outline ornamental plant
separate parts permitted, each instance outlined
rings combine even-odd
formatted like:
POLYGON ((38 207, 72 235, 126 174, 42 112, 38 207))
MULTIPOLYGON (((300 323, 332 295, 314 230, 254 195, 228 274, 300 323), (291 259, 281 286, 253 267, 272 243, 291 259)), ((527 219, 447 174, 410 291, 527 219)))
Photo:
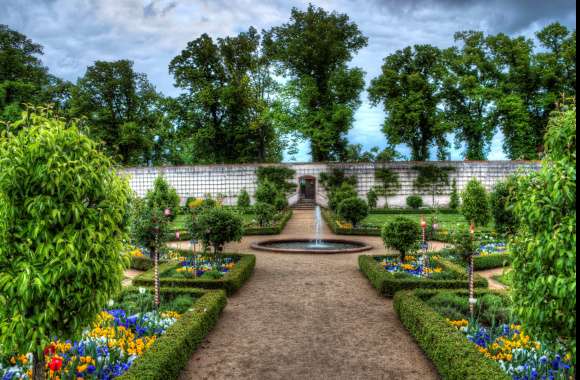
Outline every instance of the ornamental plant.
POLYGON ((491 211, 495 224, 495 229, 501 233, 512 235, 516 232, 517 222, 513 207, 515 203, 516 196, 517 178, 514 176, 510 176, 507 180, 497 183, 490 195, 490 203, 491 211))
POLYGON ((260 227, 262 227, 270 225, 274 219, 276 213, 276 209, 271 205, 261 202, 257 202, 254 206, 254 213, 255 211, 257 221, 260 227))
POLYGON ((347 183, 343 183, 340 187, 336 188, 330 192, 328 206, 332 211, 337 212, 339 204, 344 200, 349 198, 358 197, 358 193, 353 185, 347 183))
POLYGON ((339 204, 338 209, 338 215, 340 218, 349 222, 354 226, 358 225, 358 224, 368 216, 369 212, 369 207, 365 201, 357 197, 352 197, 344 200, 339 204))
POLYGON ((407 206, 415 210, 416 210, 423 206, 423 200, 421 196, 417 195, 411 195, 406 198, 406 202, 407 206))
POLYGON ((130 190, 126 181, 117 175, 110 159, 100 152, 96 143, 79 131, 76 121, 67 124, 42 109, 32 109, 19 121, 0 133, 0 346, 4 352, 33 353, 33 379, 46 379, 43 351, 55 335, 64 341, 80 336, 83 328, 90 324, 120 287, 124 269, 129 263, 123 255, 124 243, 127 239, 128 201, 130 190), (17 135, 13 133, 14 129, 21 128, 17 135))
POLYGON ((391 196, 396 195, 399 190, 400 190, 401 186, 398 173, 393 170, 389 168, 377 168, 374 173, 375 179, 378 183, 377 190, 380 194, 384 196, 385 200, 385 208, 388 208, 388 197, 391 196))
POLYGON ((368 192, 367 195, 367 203, 370 209, 374 209, 377 207, 378 197, 377 193, 376 192, 372 187, 368 192))
POLYGON ((514 210, 519 226, 517 232, 509 245, 509 249, 514 255, 511 287, 515 313, 523 323, 528 332, 542 341, 559 342, 563 343, 570 349, 575 365, 576 359, 576 110, 574 109, 557 113, 551 118, 545 140, 546 153, 539 172, 519 177, 517 190, 518 195, 514 210))
POLYGON ((275 201, 279 194, 279 191, 274 183, 267 180, 264 180, 259 183, 255 193, 256 202, 266 203, 271 205, 275 205, 275 201))
POLYGON ((450 201, 449 206, 450 209, 455 210, 459 209, 460 205, 460 198, 457 187, 457 182, 455 178, 454 178, 451 185, 450 201))
POLYGON ((158 176, 154 183, 153 189, 148 192, 146 196, 147 203, 147 207, 151 208, 155 206, 165 210, 170 210, 171 213, 169 217, 173 221, 177 215, 179 208, 180 198, 175 189, 170 186, 163 176, 158 176))
POLYGON ((404 259, 407 254, 413 250, 417 249, 421 234, 420 225, 413 220, 403 217, 397 217, 392 221, 387 223, 383 226, 381 234, 385 247, 387 248, 391 247, 399 251, 401 263, 404 263, 404 259))
POLYGON ((214 258, 217 259, 222 251, 225 244, 234 241, 240 241, 243 236, 243 222, 241 217, 236 213, 226 208, 213 208, 205 210, 199 214, 191 226, 191 234, 202 243, 206 249, 213 247, 214 258))
POLYGON ((489 200, 487 192, 485 188, 477 179, 473 178, 467 185, 461 196, 462 199, 461 212, 467 221, 474 224, 479 227, 486 226, 489 222, 491 216, 490 211, 489 200))
POLYGON ((237 199, 237 207, 244 210, 249 208, 251 203, 250 197, 246 189, 242 189, 237 199))

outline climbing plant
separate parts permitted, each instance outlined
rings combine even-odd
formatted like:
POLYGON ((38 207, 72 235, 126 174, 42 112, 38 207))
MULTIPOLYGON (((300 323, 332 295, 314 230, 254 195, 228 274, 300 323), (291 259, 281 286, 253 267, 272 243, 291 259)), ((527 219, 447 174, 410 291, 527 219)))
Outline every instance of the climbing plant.
POLYGON ((430 194, 432 198, 432 207, 436 207, 435 196, 443 193, 445 189, 449 186, 449 173, 455 170, 455 168, 447 166, 440 166, 429 164, 425 165, 421 165, 413 166, 413 170, 417 171, 418 175, 414 183, 414 189, 430 194))
POLYGON ((377 182, 379 183, 376 187, 378 193, 385 197, 385 207, 388 208, 388 197, 396 194, 401 187, 399 180, 399 176, 397 172, 389 168, 376 168, 374 175, 377 182))

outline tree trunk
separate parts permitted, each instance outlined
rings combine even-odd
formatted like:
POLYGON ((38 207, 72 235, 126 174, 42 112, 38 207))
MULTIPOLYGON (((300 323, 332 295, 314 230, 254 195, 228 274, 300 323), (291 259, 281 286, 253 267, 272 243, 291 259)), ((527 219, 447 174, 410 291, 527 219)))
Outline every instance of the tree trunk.
POLYGON ((45 368, 44 355, 39 356, 36 352, 33 355, 32 380, 46 380, 45 368))
POLYGON ((157 249, 155 249, 154 254, 154 305, 156 310, 158 310, 160 305, 160 288, 159 267, 159 255, 157 249))
POLYGON ((474 317, 474 305, 475 307, 474 298, 474 260, 473 255, 474 254, 470 255, 469 264, 469 305, 470 315, 473 320, 474 317))

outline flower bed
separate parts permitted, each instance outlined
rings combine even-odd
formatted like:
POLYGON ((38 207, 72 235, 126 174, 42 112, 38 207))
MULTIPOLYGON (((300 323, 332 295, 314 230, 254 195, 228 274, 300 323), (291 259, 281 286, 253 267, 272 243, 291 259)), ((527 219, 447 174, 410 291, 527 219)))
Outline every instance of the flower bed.
MULTIPOLYGON (((217 278, 210 276, 195 276, 189 275, 186 270, 178 273, 178 269, 184 267, 178 262, 168 262, 160 265, 160 280, 161 286, 172 287, 185 287, 211 289, 224 289, 230 295, 240 288, 252 275, 256 259, 254 255, 238 254, 224 254, 223 258, 229 258, 236 264, 223 275, 217 278)), ((152 269, 133 279, 133 285, 138 286, 153 286, 154 273, 152 269)), ((191 252, 187 251, 181 251, 183 256, 187 256, 191 252)))
POLYGON ((282 232, 293 215, 292 210, 288 210, 281 213, 277 216, 275 221, 273 225, 268 227, 259 227, 256 222, 249 225, 244 226, 244 235, 248 236, 257 235, 276 235, 282 232))
POLYGON ((428 256, 423 257, 409 256, 405 257, 405 261, 402 265, 398 257, 390 256, 386 256, 382 257, 374 257, 387 272, 396 274, 397 273, 402 273, 419 278, 429 278, 436 273, 443 273, 443 268, 436 263, 440 258, 437 256, 430 256, 428 261, 428 256))
MULTIPOLYGON (((406 270, 393 272, 386 270, 382 263, 386 260, 396 260, 395 256, 368 256, 362 255, 358 257, 359 268, 377 290, 384 296, 391 297, 398 291, 418 288, 467 288, 468 284, 467 274, 465 269, 447 260, 435 257, 431 261, 435 268, 440 268, 441 270, 430 272, 426 277, 414 275, 405 271, 406 270)), ((475 287, 487 287, 487 280, 476 275, 475 282, 475 287)))
POLYGON ((520 327, 510 322, 509 298, 504 294, 485 290, 476 292, 478 302, 474 321, 468 322, 468 295, 466 291, 438 291, 418 289, 414 291, 399 292, 394 299, 394 306, 402 322, 435 365, 443 379, 512 379, 517 380, 530 379, 569 379, 571 372, 569 358, 549 349, 549 345, 536 341, 521 331, 520 327))
MULTIPOLYGON (((144 289, 125 289, 117 303, 111 303, 109 308, 100 313, 91 327, 86 329, 79 340, 71 341, 54 341, 44 350, 48 379, 108 379, 120 377, 125 378, 176 378, 192 352, 215 324, 220 313, 226 302, 224 293, 193 290, 183 290, 161 289, 164 302, 159 312, 152 311, 152 296, 144 289), (188 356, 179 362, 167 357, 167 347, 176 347, 180 350, 189 352, 188 356), (155 367, 144 373, 140 368, 147 363, 169 362, 168 358, 174 362, 166 368, 155 367), (180 344, 173 337, 185 333, 198 337, 189 344, 180 344)), ((31 354, 25 355, 0 356, 0 376, 3 380, 28 379, 31 374, 31 354)))

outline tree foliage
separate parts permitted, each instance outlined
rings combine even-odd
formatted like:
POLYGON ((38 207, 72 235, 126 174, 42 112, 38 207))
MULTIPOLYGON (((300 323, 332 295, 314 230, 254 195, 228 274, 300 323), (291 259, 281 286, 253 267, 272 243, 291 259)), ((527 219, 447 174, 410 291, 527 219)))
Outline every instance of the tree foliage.
POLYGON ((122 254, 127 236, 126 232, 129 185, 117 175, 110 160, 98 151, 96 144, 80 132, 74 122, 68 125, 51 115, 39 111, 29 113, 0 137, 0 345, 4 352, 33 352, 38 360, 43 360, 42 350, 56 337, 64 341, 78 336, 93 320, 120 287, 126 263, 122 254), (10 132, 25 125, 16 136, 10 132))
POLYGON ((449 184, 449 172, 454 171, 454 167, 444 166, 439 166, 431 164, 423 165, 414 166, 413 169, 418 172, 417 178, 415 180, 413 185, 416 190, 426 192, 432 196, 432 207, 436 207, 436 203, 435 199, 436 195, 442 194, 449 184))
POLYGON ((249 194, 246 190, 246 188, 242 189, 237 199, 237 206, 242 209, 246 209, 250 207, 251 203, 250 195, 249 194))
POLYGON ((377 207, 378 197, 377 192, 373 189, 375 188, 371 188, 367 193, 367 203, 370 209, 374 209, 377 207))
POLYGON ((376 168, 374 173, 375 179, 379 184, 375 188, 379 194, 385 197, 385 207, 388 207, 388 197, 396 194, 401 187, 398 173, 389 168, 383 167, 381 168, 376 168))
POLYGON ((473 223, 478 227, 483 227, 488 224, 491 216, 490 211, 489 198, 485 188, 477 179, 473 178, 468 183, 461 195, 462 200, 461 211, 462 215, 464 216, 468 223, 473 223))
POLYGON ((274 206, 270 204, 262 202, 257 202, 254 206, 254 213, 255 211, 257 221, 260 227, 268 226, 272 223, 274 219, 276 214, 276 210, 274 206))
POLYGON ((513 209, 517 196, 517 176, 511 176, 504 181, 497 183, 490 194, 490 203, 491 211, 494 221, 494 226, 497 232, 511 235, 515 233, 517 229, 517 220, 513 209))
POLYGON ((359 197, 356 188, 352 185, 346 182, 344 182, 338 187, 331 190, 328 195, 328 207, 336 213, 340 204, 344 200, 350 198, 354 198, 359 197))
POLYGON ((454 178, 451 185, 451 189, 449 207, 450 209, 455 210, 459 209, 460 205, 460 198, 457 187, 457 182, 455 178, 454 178))
POLYGON ((280 73, 287 74, 290 79, 288 90, 296 101, 300 120, 297 131, 310 140, 313 161, 326 161, 344 159, 347 144, 345 136, 352 126, 354 112, 360 104, 359 96, 364 87, 364 74, 361 69, 347 67, 355 52, 367 45, 367 38, 363 36, 356 24, 349 20, 347 15, 334 12, 330 13, 311 4, 304 12, 294 7, 289 23, 273 28, 265 34, 265 50, 268 56, 277 63, 280 73))
POLYGON ((368 216, 369 211, 369 207, 367 203, 363 200, 357 197, 350 197, 352 198, 347 198, 341 201, 338 207, 337 213, 340 218, 349 222, 354 226, 356 226, 363 220, 368 216))
POLYGON ((243 236, 243 222, 241 217, 236 213, 226 208, 210 208, 205 210, 198 215, 191 227, 191 231, 194 237, 201 241, 206 248, 213 247, 216 256, 223 251, 224 245, 229 242, 240 241, 243 236))
POLYGON ((170 211, 169 219, 174 220, 177 215, 179 210, 180 198, 175 189, 171 187, 162 175, 159 175, 156 179, 151 190, 146 195, 146 199, 147 207, 151 209, 156 208, 163 211, 168 210, 170 211))
POLYGON ((381 235, 386 248, 392 248, 398 250, 400 254, 400 261, 403 262, 406 254, 417 248, 419 240, 421 236, 421 230, 419 225, 416 221, 403 217, 398 217, 393 220, 385 224, 382 229, 381 235))
POLYGON ((517 232, 509 247, 514 256, 512 276, 512 298, 514 302, 516 315, 521 319, 529 333, 545 341, 564 343, 571 351, 575 363, 576 351, 576 175, 576 113, 575 109, 556 113, 551 120, 545 140, 546 154, 539 172, 519 177, 518 182, 518 195, 515 207, 515 214, 519 224, 517 232))
POLYGON ((258 168, 256 172, 258 183, 268 181, 275 185, 278 190, 282 193, 286 194, 295 190, 296 186, 294 183, 290 182, 294 177, 296 173, 295 170, 288 167, 282 166, 264 166, 258 168))

